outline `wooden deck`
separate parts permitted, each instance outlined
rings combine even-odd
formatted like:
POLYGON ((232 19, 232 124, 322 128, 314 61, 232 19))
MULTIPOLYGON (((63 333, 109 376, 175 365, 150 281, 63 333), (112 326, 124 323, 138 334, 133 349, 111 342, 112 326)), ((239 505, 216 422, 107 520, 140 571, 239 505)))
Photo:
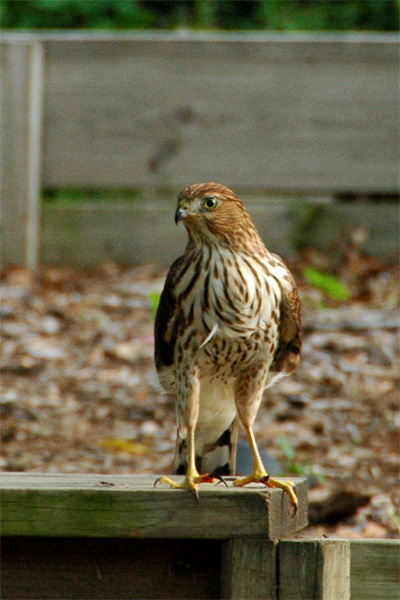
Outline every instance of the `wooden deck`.
POLYGON ((14 536, 73 536, 100 537, 225 539, 243 537, 259 537, 270 540, 293 534, 307 525, 307 487, 304 479, 295 479, 300 508, 294 518, 288 495, 283 495, 281 490, 262 487, 227 488, 223 485, 201 485, 199 504, 190 492, 173 490, 165 486, 154 487, 155 476, 141 476, 74 474, 43 475, 35 473, 13 474, 2 475, 2 534, 14 536))
POLYGON ((79 474, 3 473, 1 477, 2 589, 2 598, 25 600, 105 599, 220 598, 278 600, 350 600, 367 600, 393 600, 398 597, 400 541, 396 540, 346 540, 293 537, 307 523, 307 497, 305 480, 295 479, 299 502, 298 514, 294 516, 288 499, 280 490, 252 487, 241 489, 210 485, 201 486, 199 504, 190 492, 153 487, 156 476, 135 476, 79 474))

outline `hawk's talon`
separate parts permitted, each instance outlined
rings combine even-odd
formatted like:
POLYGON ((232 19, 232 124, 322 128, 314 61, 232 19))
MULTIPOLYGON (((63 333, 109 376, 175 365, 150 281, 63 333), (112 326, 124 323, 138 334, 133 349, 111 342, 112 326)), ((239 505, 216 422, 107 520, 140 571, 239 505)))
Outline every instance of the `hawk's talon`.
POLYGON ((154 488, 160 483, 169 485, 173 489, 186 489, 190 490, 195 497, 198 504, 199 504, 199 496, 197 486, 202 483, 213 483, 215 479, 224 479, 217 475, 210 474, 200 475, 194 475, 186 474, 185 479, 181 482, 175 481, 168 477, 164 476, 158 477, 154 483, 154 488))
POLYGON ((266 476, 261 477, 259 481, 265 485, 269 487, 273 487, 274 486, 269 486, 270 476, 269 474, 265 475, 266 476))
POLYGON ((218 479, 218 483, 216 484, 217 486, 221 483, 223 483, 227 488, 229 487, 227 482, 225 478, 219 474, 216 474, 212 473, 211 476, 212 477, 215 479, 218 479))
POLYGON ((192 493, 195 497, 198 506, 199 504, 199 496, 197 486, 194 487, 190 489, 192 493))
POLYGON ((289 495, 291 503, 293 507, 294 511, 291 517, 293 517, 297 514, 298 506, 298 501, 295 489, 294 483, 291 481, 282 481, 278 479, 270 477, 268 474, 262 475, 253 474, 252 476, 247 477, 235 480, 233 484, 236 487, 242 487, 251 483, 260 483, 272 488, 277 488, 281 489, 289 495))

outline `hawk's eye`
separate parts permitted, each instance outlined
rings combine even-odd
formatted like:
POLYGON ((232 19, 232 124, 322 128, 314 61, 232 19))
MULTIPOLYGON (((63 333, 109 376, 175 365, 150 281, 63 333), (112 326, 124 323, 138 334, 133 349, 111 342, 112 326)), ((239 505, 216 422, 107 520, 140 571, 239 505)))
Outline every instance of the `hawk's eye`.
POLYGON ((203 207, 207 210, 209 211, 213 210, 217 207, 218 203, 215 197, 205 197, 202 202, 203 207))

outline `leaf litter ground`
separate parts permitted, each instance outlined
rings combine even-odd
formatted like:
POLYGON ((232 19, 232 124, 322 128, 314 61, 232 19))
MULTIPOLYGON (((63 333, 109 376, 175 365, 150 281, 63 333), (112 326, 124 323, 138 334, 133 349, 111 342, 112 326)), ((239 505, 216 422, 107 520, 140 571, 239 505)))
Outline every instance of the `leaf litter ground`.
MULTIPOLYGON (((1 317, 2 349, 0 398, 2 437, 0 465, 3 471, 120 473, 170 473, 175 443, 174 406, 161 392, 153 364, 153 323, 155 299, 161 290, 167 270, 155 265, 125 268, 107 262, 89 273, 58 267, 43 268, 36 276, 21 268, 7 268, 3 274, 1 317)), ((379 538, 398 537, 400 498, 398 489, 400 412, 399 405, 397 270, 369 257, 345 255, 339 264, 332 265, 329 258, 311 249, 289 263, 300 286, 303 308, 304 342, 301 366, 293 376, 286 378, 266 393, 255 427, 258 443, 280 466, 275 469, 310 478, 310 523, 305 534, 379 538), (305 266, 333 272, 342 286, 343 282, 351 292, 351 300, 338 300, 310 284, 303 276, 305 266)))

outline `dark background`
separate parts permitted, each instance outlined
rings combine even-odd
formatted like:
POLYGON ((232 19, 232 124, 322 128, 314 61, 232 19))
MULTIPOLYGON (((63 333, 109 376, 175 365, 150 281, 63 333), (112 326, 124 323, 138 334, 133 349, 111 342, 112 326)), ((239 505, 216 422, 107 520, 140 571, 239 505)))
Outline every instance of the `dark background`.
POLYGON ((231 0, 171 0, 161 1, 139 0, 2 0, 0 18, 2 28, 35 29, 61 28, 76 29, 113 29, 169 28, 185 27, 199 29, 295 31, 397 31, 399 22, 399 0, 360 0, 356 1, 314 0, 249 0, 245 1, 231 0))

